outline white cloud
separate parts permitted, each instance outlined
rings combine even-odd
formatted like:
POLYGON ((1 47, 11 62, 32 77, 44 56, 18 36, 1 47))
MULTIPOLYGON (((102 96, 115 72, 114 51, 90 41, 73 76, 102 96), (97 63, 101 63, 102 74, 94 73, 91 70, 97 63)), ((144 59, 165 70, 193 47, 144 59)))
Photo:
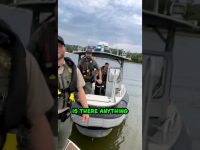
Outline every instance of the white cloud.
POLYGON ((61 2, 65 5, 71 6, 72 7, 76 7, 77 9, 82 11, 86 13, 95 13, 96 11, 97 10, 106 8, 106 5, 107 7, 109 1, 107 0, 78 0, 74 1, 68 0, 64 0, 61 2))
POLYGON ((117 43, 112 45, 109 47, 120 49, 128 50, 132 52, 141 52, 142 50, 142 46, 141 45, 137 45, 124 43, 117 43))
POLYGON ((58 34, 63 37, 65 42, 68 43, 69 43, 69 41, 70 39, 79 38, 79 37, 80 36, 75 33, 73 33, 64 29, 60 28, 58 30, 58 34))
POLYGON ((62 15, 64 12, 64 10, 59 7, 58 8, 58 16, 62 15))
POLYGON ((142 24, 142 0, 75 0, 77 1, 69 0, 59 0, 58 2, 59 20, 58 18, 59 26, 59 33, 63 35, 66 39, 69 44, 79 44, 83 46, 88 44, 88 38, 93 43, 98 43, 98 41, 104 41, 108 43, 117 43, 111 45, 116 46, 119 48, 125 49, 133 51, 142 51, 141 41, 142 35, 141 36, 142 24))
POLYGON ((113 0, 112 2, 118 5, 121 5, 127 7, 131 7, 135 8, 138 7, 142 7, 142 0, 113 0))
POLYGON ((58 21, 62 23, 68 23, 69 22, 72 17, 73 19, 73 14, 72 13, 67 11, 64 11, 61 9, 60 8, 61 12, 58 12, 58 21))
MULTIPOLYGON (((66 29, 60 28, 58 30, 58 34, 63 37, 64 40, 66 44, 71 44, 83 46, 87 46, 88 44, 88 38, 82 37, 84 36, 77 34, 79 33, 74 33, 66 29)), ((90 42, 95 42, 91 40, 93 39, 89 39, 90 44, 94 44, 90 42)))
POLYGON ((99 45, 108 45, 106 46, 110 45, 106 42, 104 41, 99 41, 98 44, 99 45))
POLYGON ((133 17, 134 24, 141 25, 142 25, 142 16, 140 16, 136 14, 134 14, 133 17))

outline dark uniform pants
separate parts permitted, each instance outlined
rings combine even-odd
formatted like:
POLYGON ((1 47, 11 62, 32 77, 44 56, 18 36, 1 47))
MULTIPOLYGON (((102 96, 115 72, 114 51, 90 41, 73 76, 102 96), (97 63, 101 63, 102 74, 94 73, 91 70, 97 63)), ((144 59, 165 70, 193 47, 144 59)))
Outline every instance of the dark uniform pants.
POLYGON ((85 84, 84 88, 85 94, 91 94, 92 92, 92 83, 90 82, 85 82, 85 84))
POLYGON ((68 119, 63 122, 60 121, 62 120, 58 120, 58 141, 57 150, 62 150, 64 147, 67 140, 70 136, 71 135, 72 127, 73 123, 70 117, 68 119))

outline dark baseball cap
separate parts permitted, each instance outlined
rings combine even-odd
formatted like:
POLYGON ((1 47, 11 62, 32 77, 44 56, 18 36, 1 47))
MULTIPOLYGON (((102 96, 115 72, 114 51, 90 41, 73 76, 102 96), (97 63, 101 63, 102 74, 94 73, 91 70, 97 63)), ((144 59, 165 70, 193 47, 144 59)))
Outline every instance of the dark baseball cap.
POLYGON ((87 48, 86 53, 92 53, 92 49, 88 49, 87 48))
POLYGON ((63 45, 65 45, 64 40, 61 36, 58 35, 58 42, 62 44, 63 45))

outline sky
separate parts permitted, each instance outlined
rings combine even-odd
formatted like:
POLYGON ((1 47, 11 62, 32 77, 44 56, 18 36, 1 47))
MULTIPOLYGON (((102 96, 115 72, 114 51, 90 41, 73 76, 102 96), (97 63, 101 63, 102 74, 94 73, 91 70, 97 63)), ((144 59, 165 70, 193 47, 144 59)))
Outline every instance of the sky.
POLYGON ((109 44, 109 47, 123 49, 127 51, 136 52, 142 52, 142 0, 58 0, 58 32, 64 39, 66 44, 77 45, 83 46, 92 45, 96 46, 100 42, 105 42, 109 44))

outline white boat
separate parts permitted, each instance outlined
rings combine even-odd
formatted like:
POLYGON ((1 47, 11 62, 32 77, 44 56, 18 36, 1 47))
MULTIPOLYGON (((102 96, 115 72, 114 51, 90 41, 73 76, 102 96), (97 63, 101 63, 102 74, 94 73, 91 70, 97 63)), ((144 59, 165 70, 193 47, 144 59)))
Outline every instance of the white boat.
MULTIPOLYGON (((105 95, 101 95, 87 94, 86 97, 89 107, 90 108, 98 108, 96 109, 105 108, 124 108, 127 110, 128 105, 129 101, 129 97, 126 88, 122 83, 123 73, 123 65, 125 60, 127 60, 126 58, 120 57, 109 53, 101 52, 92 52, 94 57, 106 58, 118 61, 120 65, 120 67, 111 67, 108 69, 106 87, 105 91, 105 95)), ((112 128, 117 126, 121 124, 125 118, 127 114, 114 114, 110 113, 112 114, 90 114, 90 118, 88 122, 82 122, 82 115, 74 114, 72 114, 72 119, 74 123, 75 123, 78 130, 78 131, 84 135, 91 137, 103 137, 108 135, 112 130, 112 128)), ((73 103, 71 108, 81 108, 81 107, 80 103, 73 103)), ((80 57, 86 53, 84 52, 74 52, 74 53, 79 55, 79 60, 82 58, 80 57)), ((99 88, 96 85, 95 88, 99 88)))
POLYGON ((76 144, 71 141, 72 140, 67 139, 66 143, 65 144, 65 148, 64 146, 63 150, 80 150, 80 149, 76 144))

